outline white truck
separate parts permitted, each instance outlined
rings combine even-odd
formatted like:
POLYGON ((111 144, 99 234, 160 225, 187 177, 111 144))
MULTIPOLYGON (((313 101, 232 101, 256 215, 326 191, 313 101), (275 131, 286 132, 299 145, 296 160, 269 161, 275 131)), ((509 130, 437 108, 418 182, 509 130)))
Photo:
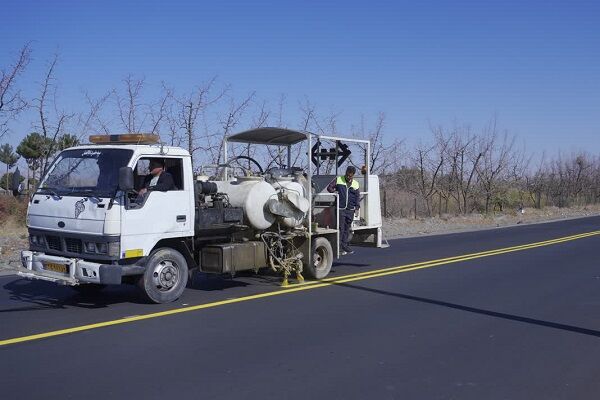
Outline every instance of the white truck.
POLYGON ((329 274, 333 260, 340 255, 337 194, 325 190, 350 153, 349 144, 364 152, 362 174, 357 174, 361 192, 361 208, 352 225, 352 244, 383 247, 378 177, 369 173, 370 146, 369 141, 334 137, 277 128, 258 128, 225 138, 223 145, 224 164, 213 166, 214 176, 194 176, 190 154, 184 149, 161 144, 157 135, 131 134, 90 136, 91 144, 67 149, 58 154, 30 200, 27 216, 30 249, 21 253, 22 265, 28 270, 18 273, 23 277, 49 281, 86 291, 116 284, 138 284, 149 301, 157 303, 172 302, 182 294, 193 271, 230 275, 240 271, 270 268, 283 274, 283 285, 287 285, 289 275, 303 282, 302 273, 313 279, 323 279, 329 274), (147 192, 144 196, 138 195, 150 162, 158 159, 174 180, 175 190, 147 192), (265 169, 253 158, 246 155, 227 159, 230 146, 245 146, 250 144, 276 150, 283 160, 277 167, 265 169), (334 164, 335 174, 319 174, 323 161, 334 164), (292 165, 292 154, 299 155, 301 167, 292 165))

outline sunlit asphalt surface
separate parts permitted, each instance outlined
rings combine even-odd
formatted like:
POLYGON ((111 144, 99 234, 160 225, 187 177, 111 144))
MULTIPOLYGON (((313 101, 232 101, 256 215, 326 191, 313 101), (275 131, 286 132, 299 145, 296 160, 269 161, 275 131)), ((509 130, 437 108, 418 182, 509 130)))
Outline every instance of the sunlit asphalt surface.
MULTIPOLYGON (((484 258, 276 296, 0 347, 0 385, 4 398, 44 399, 61 398, 111 399, 132 398, 161 398, 228 399, 232 398, 281 399, 588 399, 600 394, 600 235, 568 242, 484 258)), ((277 277, 246 274, 231 278, 198 276, 179 301, 165 305, 144 304, 134 287, 113 287, 94 297, 83 297, 69 288, 10 276, 0 277, 0 340, 250 295, 280 290, 277 277)), ((341 258, 332 270, 336 276, 547 240, 600 229, 600 216, 561 222, 458 234, 394 240, 389 249, 357 249, 355 256, 341 258)))

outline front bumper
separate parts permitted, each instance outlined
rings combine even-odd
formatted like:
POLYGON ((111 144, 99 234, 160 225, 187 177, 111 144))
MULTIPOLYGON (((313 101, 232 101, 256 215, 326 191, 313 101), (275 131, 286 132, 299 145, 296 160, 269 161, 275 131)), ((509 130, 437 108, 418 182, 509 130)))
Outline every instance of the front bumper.
POLYGON ((121 284, 123 276, 144 274, 144 266, 136 265, 128 265, 124 266, 120 265, 102 264, 86 261, 79 259, 48 255, 41 252, 21 251, 21 260, 22 264, 28 271, 18 272, 18 275, 30 279, 44 280, 66 285, 72 286, 84 283, 107 284, 121 284), (65 265, 66 273, 53 271, 45 268, 48 264, 65 265))

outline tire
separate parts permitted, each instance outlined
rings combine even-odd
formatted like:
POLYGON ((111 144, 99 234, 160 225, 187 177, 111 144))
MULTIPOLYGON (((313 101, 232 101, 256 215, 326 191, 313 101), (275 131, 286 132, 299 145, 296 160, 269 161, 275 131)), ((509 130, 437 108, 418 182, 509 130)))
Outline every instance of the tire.
POLYGON ((333 250, 330 241, 323 237, 319 237, 312 241, 310 262, 304 264, 304 272, 307 277, 314 279, 323 279, 330 273, 334 257, 333 250))
POLYGON ((174 301, 180 297, 185 289, 188 281, 189 272, 187 263, 183 255, 176 250, 169 248, 160 248, 151 253, 146 264, 146 269, 143 275, 139 278, 138 284, 147 300, 154 303, 166 303, 174 301))

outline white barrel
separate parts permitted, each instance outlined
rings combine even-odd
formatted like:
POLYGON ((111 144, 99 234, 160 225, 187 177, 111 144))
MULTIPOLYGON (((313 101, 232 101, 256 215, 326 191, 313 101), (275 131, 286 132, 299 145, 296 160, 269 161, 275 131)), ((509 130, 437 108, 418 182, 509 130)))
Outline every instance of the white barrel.
POLYGON ((275 222, 276 216, 270 213, 265 206, 268 200, 272 198, 277 198, 275 189, 268 183, 261 179, 245 179, 232 182, 214 181, 217 185, 218 192, 226 193, 228 195, 230 204, 235 207, 239 207, 243 208, 245 218, 247 223, 256 229, 262 230, 267 229, 275 222))
MULTIPOLYGON (((283 177, 283 178, 276 179, 273 183, 273 186, 278 189, 283 190, 284 193, 295 194, 300 197, 306 199, 307 197, 304 186, 297 182, 292 180, 292 178, 283 177)), ((285 226, 292 228, 298 227, 302 225, 304 218, 306 214, 305 210, 301 210, 305 214, 300 218, 280 217, 280 223, 285 226)))
POLYGON ((279 188, 296 193, 302 197, 307 198, 303 185, 297 182, 290 180, 292 179, 279 178, 272 183, 275 188, 279 188))

